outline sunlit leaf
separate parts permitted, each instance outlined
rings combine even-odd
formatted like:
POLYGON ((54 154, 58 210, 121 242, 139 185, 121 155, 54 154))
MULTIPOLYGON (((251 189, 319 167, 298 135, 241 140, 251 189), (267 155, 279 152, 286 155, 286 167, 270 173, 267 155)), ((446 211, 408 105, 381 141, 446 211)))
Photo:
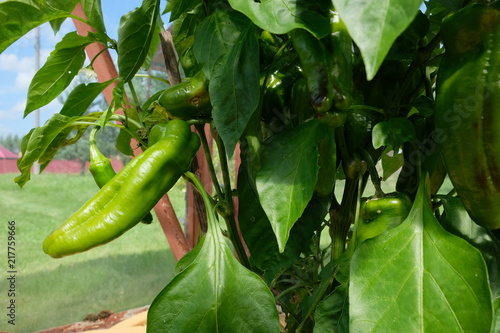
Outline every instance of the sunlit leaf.
POLYGON ((300 126, 274 134, 270 143, 265 146, 261 154, 261 168, 257 171, 256 180, 256 185, 261 205, 270 221, 277 240, 280 252, 284 251, 292 227, 304 211, 313 194, 319 168, 318 163, 318 151, 317 146, 324 133, 318 121, 311 121, 300 126))
POLYGON ((262 270, 265 281, 269 284, 280 273, 294 264, 302 252, 308 245, 308 241, 319 227, 323 221, 326 215, 329 202, 328 198, 320 197, 313 197, 308 204, 302 215, 294 225, 290 231, 290 236, 284 251, 280 254, 277 241, 270 223, 261 205, 248 180, 245 168, 241 167, 238 176, 238 195, 239 201, 238 217, 240 229, 251 255, 252 264, 262 270))
POLYGON ((66 100, 61 110, 60 109, 60 114, 68 116, 80 116, 84 114, 86 110, 90 107, 92 103, 103 91, 107 87, 115 80, 110 80, 105 82, 99 83, 80 84, 71 91, 66 100))
POLYGON ((144 0, 141 6, 131 11, 123 16, 120 21, 120 25, 118 31, 118 42, 117 46, 118 58, 118 66, 120 75, 126 82, 130 81, 141 67, 146 59, 153 35, 157 30, 156 24, 159 13, 160 0, 144 0))
POLYGON ((329 18, 314 9, 307 1, 293 0, 289 1, 275 0, 247 1, 249 0, 228 0, 233 8, 243 13, 252 20, 253 23, 263 29, 275 34, 285 34, 296 28, 302 28, 307 30, 319 38, 327 35, 330 31, 329 18))
POLYGON ((332 0, 336 10, 346 25, 351 36, 359 48, 361 52, 365 65, 368 80, 371 80, 375 75, 392 45, 396 39, 411 23, 417 14, 422 1, 420 0, 381 0, 377 1, 355 0, 332 0))
POLYGON ((9 0, 0 2, 0 54, 13 43, 31 30, 47 22, 68 17, 70 13, 28 0, 9 0))
POLYGON ((106 29, 103 21, 103 17, 101 5, 101 0, 81 0, 81 3, 88 21, 89 21, 90 25, 100 33, 105 33, 106 29))
POLYGON ((492 303, 486 266, 480 252, 464 240, 444 230, 436 220, 426 199, 424 183, 422 179, 412 210, 403 224, 377 237, 362 243, 355 251, 351 262, 349 295, 350 331, 355 332, 490 332, 492 321, 492 303))
POLYGON ((35 75, 32 80, 29 87, 26 107, 24 113, 24 118, 33 111, 49 103, 62 93, 68 86, 83 66, 85 59, 85 47, 96 40, 90 35, 85 37, 79 35, 75 32, 70 32, 57 44, 54 51, 52 51, 46 62, 35 75))
POLYGON ((256 35, 256 27, 249 23, 239 34, 237 43, 225 55, 220 57, 214 66, 210 76, 209 91, 213 108, 212 115, 215 126, 224 143, 228 157, 232 156, 236 145, 258 105, 260 93, 259 86, 259 72, 258 43, 256 35))
MULTIPOLYGON (((225 240, 219 228, 207 194, 205 191, 202 195, 207 209, 208 230, 202 241, 185 260, 181 261, 182 267, 179 272, 154 300, 148 312, 147 332, 197 332, 202 333, 225 332, 242 332, 277 333, 279 329, 278 313, 273 296, 261 278, 241 265, 235 257, 225 240)), ((197 187, 202 187, 200 182, 197 187)))

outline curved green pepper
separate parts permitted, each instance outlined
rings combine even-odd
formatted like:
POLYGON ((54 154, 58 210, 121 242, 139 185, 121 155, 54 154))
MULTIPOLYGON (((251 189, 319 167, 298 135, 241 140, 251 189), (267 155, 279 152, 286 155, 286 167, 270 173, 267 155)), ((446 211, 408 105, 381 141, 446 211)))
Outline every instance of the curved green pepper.
POLYGON ((439 142, 444 162, 451 181, 471 218, 478 224, 491 229, 500 228, 500 53, 500 1, 491 5, 475 4, 467 6, 443 22, 441 31, 443 43, 446 51, 438 72, 435 112, 436 127, 441 133, 439 142))
POLYGON ((360 207, 359 219, 356 232, 356 238, 357 244, 359 244, 366 240, 377 236, 382 233, 399 225, 405 220, 411 210, 412 204, 411 200, 406 194, 398 192, 394 192, 378 198, 363 198, 360 207))
POLYGON ((332 13, 331 22, 331 26, 332 30, 331 34, 321 39, 327 53, 327 60, 330 78, 334 95, 334 105, 337 110, 346 110, 351 105, 351 94, 353 82, 352 59, 352 40, 345 25, 337 13, 332 13))
POLYGON ((155 205, 159 200, 177 181, 188 168, 200 145, 200 140, 196 133, 191 132, 189 125, 181 120, 172 120, 167 125, 168 131, 164 137, 135 158, 128 164, 91 199, 87 202, 63 224, 46 237, 43 244, 44 252, 55 258, 82 252, 115 239, 138 223, 155 205))
POLYGON ((110 159, 103 155, 97 146, 96 135, 100 127, 94 127, 91 131, 89 137, 89 154, 90 152, 89 170, 92 175, 94 180, 100 189, 101 188, 114 177, 116 173, 113 168, 110 159))
POLYGON ((334 92, 330 76, 326 50, 323 43, 306 30, 302 29, 294 29, 291 34, 292 44, 300 59, 302 71, 307 81, 307 85, 309 90, 311 103, 314 108, 317 112, 325 112, 329 110, 333 104, 334 98, 334 92))
POLYGON ((165 90, 158 99, 159 105, 166 109, 168 115, 172 118, 177 118, 186 120, 209 116, 211 110, 210 95, 209 97, 208 87, 209 81, 203 73, 203 71, 199 71, 197 74, 190 78, 165 90))
MULTIPOLYGON (((110 159, 103 155, 97 146, 96 137, 99 127, 94 127, 91 131, 89 138, 89 150, 90 154, 89 169, 92 175, 94 180, 100 189, 113 178, 116 174, 115 170, 114 170, 110 159)), ((148 212, 141 221, 146 224, 150 224, 153 219, 152 213, 148 212)))

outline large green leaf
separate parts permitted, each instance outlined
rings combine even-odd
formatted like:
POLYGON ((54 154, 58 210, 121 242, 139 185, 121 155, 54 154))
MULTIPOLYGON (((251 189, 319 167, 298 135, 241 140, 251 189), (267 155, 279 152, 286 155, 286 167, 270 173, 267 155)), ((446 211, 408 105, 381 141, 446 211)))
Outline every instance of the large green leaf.
POLYGON ((365 65, 368 80, 371 80, 375 75, 392 45, 396 39, 411 23, 417 14, 422 3, 422 0, 380 0, 376 1, 356 0, 332 0, 335 8, 346 25, 351 36, 359 48, 361 52, 365 65))
POLYGON ((70 13, 43 4, 28 0, 20 0, 14 1, 9 0, 0 2, 0 54, 13 43, 31 30, 39 26, 44 23, 62 18, 68 17, 70 13))
POLYGON ((92 27, 99 33, 105 33, 106 29, 104 24, 102 11, 101 4, 101 0, 80 0, 87 19, 92 27))
POLYGON ((33 111, 49 103, 62 93, 68 86, 83 66, 85 59, 85 47, 96 40, 91 35, 84 37, 79 35, 75 32, 70 32, 57 44, 54 51, 52 51, 46 62, 35 75, 32 80, 29 87, 26 108, 25 106, 24 117, 33 111))
POLYGON ((302 215, 294 225, 290 232, 290 236, 283 253, 280 253, 277 242, 270 223, 250 183, 243 161, 238 173, 238 198, 239 205, 238 214, 239 226, 243 237, 251 255, 252 264, 262 270, 264 279, 267 283, 271 283, 277 275, 293 265, 300 256, 304 249, 308 247, 310 240, 314 233, 320 226, 326 215, 329 202, 328 198, 314 196, 309 202, 302 215))
POLYGON ((280 252, 284 251, 292 227, 304 211, 313 194, 319 168, 318 163, 318 151, 317 147, 319 140, 325 135, 320 122, 315 120, 289 130, 274 134, 270 143, 264 146, 261 156, 261 167, 256 174, 256 185, 261 205, 269 219, 277 240, 280 252))
POLYGON ((158 17, 160 0, 143 0, 142 5, 126 14, 121 19, 118 31, 118 42, 117 46, 118 58, 118 66, 121 77, 127 82, 131 80, 143 64, 147 56, 153 36, 157 28, 156 24, 158 17))
POLYGON ((22 188, 30 179, 30 170, 34 163, 40 159, 51 145, 62 132, 64 136, 67 136, 72 129, 67 126, 76 119, 73 117, 69 117, 59 114, 54 114, 43 126, 34 128, 23 139, 22 148, 22 157, 17 160, 17 166, 21 173, 21 175, 15 178, 15 182, 22 188))
POLYGON ((239 34, 237 42, 225 55, 220 57, 214 66, 210 76, 209 91, 211 99, 213 120, 218 132, 224 143, 228 156, 232 156, 236 145, 258 105, 260 93, 259 86, 259 70, 258 43, 255 26, 249 22, 239 34))
POLYGON ((436 220, 426 199, 424 181, 422 180, 411 211, 403 224, 377 237, 360 244, 353 256, 351 261, 349 294, 350 304, 350 331, 357 332, 489 332, 492 324, 492 302, 486 266, 480 252, 464 240, 445 231, 436 220))
POLYGON ((228 0, 233 8, 243 13, 253 21, 253 23, 263 29, 276 34, 285 34, 296 28, 302 28, 307 30, 319 38, 323 37, 331 31, 329 18, 316 11, 319 6, 312 2, 297 0, 291 0, 287 1, 279 0, 262 0, 258 1, 240 0, 228 0))
POLYGON ((90 107, 93 101, 101 94, 103 90, 116 80, 110 80, 101 83, 97 83, 81 84, 74 88, 68 96, 61 110, 60 109, 60 114, 68 116, 80 116, 84 114, 86 110, 90 107))
MULTIPOLYGON (((196 332, 203 333, 226 332, 245 332, 274 333, 279 332, 279 320, 274 298, 262 279, 257 275, 243 267, 234 256, 219 228, 207 194, 202 192, 203 197, 207 211, 208 230, 203 240, 186 259, 180 262, 182 269, 154 300, 148 312, 147 332, 196 332)), ((200 183, 197 188, 202 188, 200 183)))
POLYGON ((248 29, 251 24, 245 16, 238 12, 227 10, 218 10, 209 16, 198 26, 194 35, 195 42, 193 46, 193 51, 197 61, 203 64, 203 69, 206 76, 210 79, 211 71, 219 58, 223 55, 228 53, 237 43, 241 43, 242 39, 241 33, 248 29))

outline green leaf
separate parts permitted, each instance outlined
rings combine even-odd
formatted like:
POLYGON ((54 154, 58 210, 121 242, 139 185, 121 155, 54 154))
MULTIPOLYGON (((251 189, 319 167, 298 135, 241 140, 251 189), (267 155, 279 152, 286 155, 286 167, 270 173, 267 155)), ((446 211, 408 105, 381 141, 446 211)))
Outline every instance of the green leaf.
POLYGON ((411 23, 417 14, 422 1, 420 0, 381 0, 377 1, 355 0, 332 0, 335 8, 346 25, 351 36, 359 48, 361 52, 365 65, 368 81, 374 77, 388 52, 396 39, 411 23))
POLYGON ((201 69, 194 55, 193 48, 195 41, 194 35, 197 28, 203 21, 206 16, 203 5, 200 5, 191 12, 184 14, 173 22, 172 29, 172 35, 174 43, 178 56, 186 77, 190 77, 197 73, 201 69))
POLYGON ((253 21, 253 23, 263 29, 276 34, 285 34, 296 28, 302 28, 307 30, 318 38, 324 37, 331 31, 329 18, 316 10, 313 5, 306 1, 294 0, 285 1, 281 0, 262 0, 258 1, 240 0, 229 0, 231 7, 243 13, 253 21))
POLYGON ((21 173, 21 175, 15 178, 15 182, 22 188, 30 179, 30 171, 33 164, 43 156, 47 149, 58 136, 61 133, 69 134, 71 128, 66 127, 76 118, 72 117, 68 117, 60 114, 54 114, 43 126, 32 129, 27 136, 23 137, 22 150, 22 157, 17 160, 17 166, 21 173))
POLYGON ((118 32, 118 42, 117 46, 118 60, 118 66, 120 75, 126 83, 130 81, 141 67, 146 59, 153 36, 157 28, 156 24, 159 13, 160 0, 144 0, 141 6, 122 16, 118 32))
POLYGON ((101 4, 101 0, 80 0, 85 14, 91 26, 99 33, 106 33, 106 29, 104 24, 101 4))
POLYGON ((236 11, 224 10, 218 10, 208 17, 198 26, 194 35, 195 42, 193 46, 193 52, 198 62, 203 64, 203 69, 206 77, 210 79, 211 71, 217 61, 221 56, 230 52, 233 47, 242 41, 242 39, 246 37, 241 35, 251 24, 245 16, 236 11))
POLYGON ((116 80, 115 79, 100 83, 93 83, 85 84, 83 83, 74 88, 68 96, 61 110, 60 109, 60 114, 68 116, 79 116, 83 115, 90 106, 95 99, 101 94, 103 90, 116 80))
POLYGON ((170 23, 178 18, 183 14, 190 11, 196 7, 197 5, 201 3, 201 0, 169 0, 168 2, 167 0, 167 5, 163 14, 167 14, 165 13, 171 12, 170 19, 170 23))
POLYGON ((270 223, 249 181, 249 177, 245 168, 244 159, 238 173, 238 184, 237 182, 239 204, 238 215, 239 226, 244 239, 251 255, 252 264, 263 271, 264 280, 269 284, 274 280, 276 276, 294 264, 308 245, 313 234, 320 226, 326 216, 329 202, 328 198, 313 196, 301 216, 290 231, 290 236, 283 253, 279 253, 279 248, 270 223))
POLYGON ((410 142, 415 139, 416 135, 414 126, 408 118, 394 118, 378 123, 374 126, 372 134, 373 147, 377 149, 383 146, 388 146, 392 147, 396 150, 400 148, 405 142, 410 142))
POLYGON ((131 141, 132 137, 129 133, 122 129, 120 129, 116 142, 116 147, 118 151, 125 155, 131 156, 135 156, 133 150, 131 146, 131 141))
POLYGON ((163 22, 159 16, 155 25, 155 30, 149 46, 149 49, 146 57, 142 66, 144 70, 149 70, 154 57, 155 57, 159 49, 161 40, 160 38, 160 34, 163 28, 163 22))
POLYGON ((349 306, 347 288, 343 285, 338 285, 331 294, 324 298, 324 299, 318 306, 314 315, 315 322, 314 333, 349 333, 349 306))
POLYGON ((224 143, 228 157, 232 156, 236 145, 258 105, 260 97, 258 43, 255 26, 249 23, 240 33, 237 42, 229 52, 217 60, 210 76, 209 91, 211 99, 213 120, 218 132, 224 143))
POLYGON ((383 172, 382 180, 385 181, 390 177, 404 165, 404 159, 403 154, 398 151, 395 151, 391 148, 386 148, 384 152, 381 157, 381 160, 383 172))
MULTIPOLYGON (((44 1, 44 6, 50 7, 64 11, 68 13, 71 13, 74 9, 79 0, 48 0, 44 1)), ((62 18, 51 20, 50 23, 54 33, 55 34, 59 31, 60 27, 65 20, 66 20, 66 17, 62 17, 62 18)))
POLYGON ((33 111, 49 103, 58 96, 66 89, 82 67, 85 60, 85 47, 96 40, 90 35, 85 37, 79 35, 75 32, 70 32, 57 44, 54 51, 52 51, 46 62, 35 75, 32 80, 29 87, 26 107, 24 113, 24 118, 33 111))
MULTIPOLYGON (((243 267, 233 255, 220 230, 207 193, 202 191, 202 194, 207 211, 208 230, 202 243, 194 249, 196 256, 188 254, 189 258, 182 263, 182 269, 154 300, 148 312, 147 332, 197 332, 201 333, 226 332, 245 332, 274 333, 279 332, 279 322, 277 310, 274 299, 270 291, 259 276, 243 267)), ((198 180, 197 188, 202 188, 198 180)))
POLYGON ((319 141, 324 135, 323 127, 321 127, 319 121, 314 120, 289 130, 274 134, 270 143, 264 146, 261 155, 261 167, 256 174, 256 186, 261 204, 268 217, 277 240, 280 252, 284 251, 292 227, 304 211, 313 194, 319 168, 318 163, 318 151, 317 146, 319 141))
POLYGON ((350 330, 356 332, 490 332, 492 321, 492 302, 486 266, 480 252, 464 240, 445 231, 436 220, 426 199, 424 181, 422 180, 411 211, 403 224, 377 237, 360 244, 354 253, 351 261, 349 294, 350 330))
POLYGON ((62 18, 68 17, 70 13, 47 6, 42 3, 37 4, 33 1, 27 0, 20 0, 16 1, 10 0, 0 2, 0 53, 1 53, 17 40, 33 29, 47 22, 62 18))
POLYGON ((439 196, 443 204, 444 212, 440 221, 444 228, 449 232, 468 241, 473 246, 480 250, 488 268, 490 284, 493 296, 495 298, 500 296, 500 241, 494 236, 490 230, 476 224, 469 216, 461 200, 455 197, 442 195, 444 196, 439 196))

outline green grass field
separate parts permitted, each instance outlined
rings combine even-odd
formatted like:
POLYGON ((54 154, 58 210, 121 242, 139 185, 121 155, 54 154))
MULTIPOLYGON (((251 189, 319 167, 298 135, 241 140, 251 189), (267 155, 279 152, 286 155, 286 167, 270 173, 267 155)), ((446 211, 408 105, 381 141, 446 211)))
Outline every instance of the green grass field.
MULTIPOLYGON (((110 243, 80 254, 59 259, 53 259, 42 252, 42 242, 46 235, 63 222, 98 190, 91 176, 43 174, 36 176, 21 189, 13 182, 14 174, 1 174, 0 179, 0 213, 1 217, 0 238, 0 278, 4 286, 7 276, 7 231, 8 221, 15 221, 16 231, 16 296, 16 326, 7 324, 6 309, 1 312, 0 329, 17 333, 34 332, 82 320, 87 314, 107 310, 117 312, 150 304, 156 295, 172 277, 175 261, 162 230, 156 219, 151 225, 140 224, 110 243)), ((180 218, 184 217, 185 202, 182 183, 170 191, 171 200, 180 218)), ((5 288, 0 287, 0 308, 5 309, 10 299, 5 288)))

